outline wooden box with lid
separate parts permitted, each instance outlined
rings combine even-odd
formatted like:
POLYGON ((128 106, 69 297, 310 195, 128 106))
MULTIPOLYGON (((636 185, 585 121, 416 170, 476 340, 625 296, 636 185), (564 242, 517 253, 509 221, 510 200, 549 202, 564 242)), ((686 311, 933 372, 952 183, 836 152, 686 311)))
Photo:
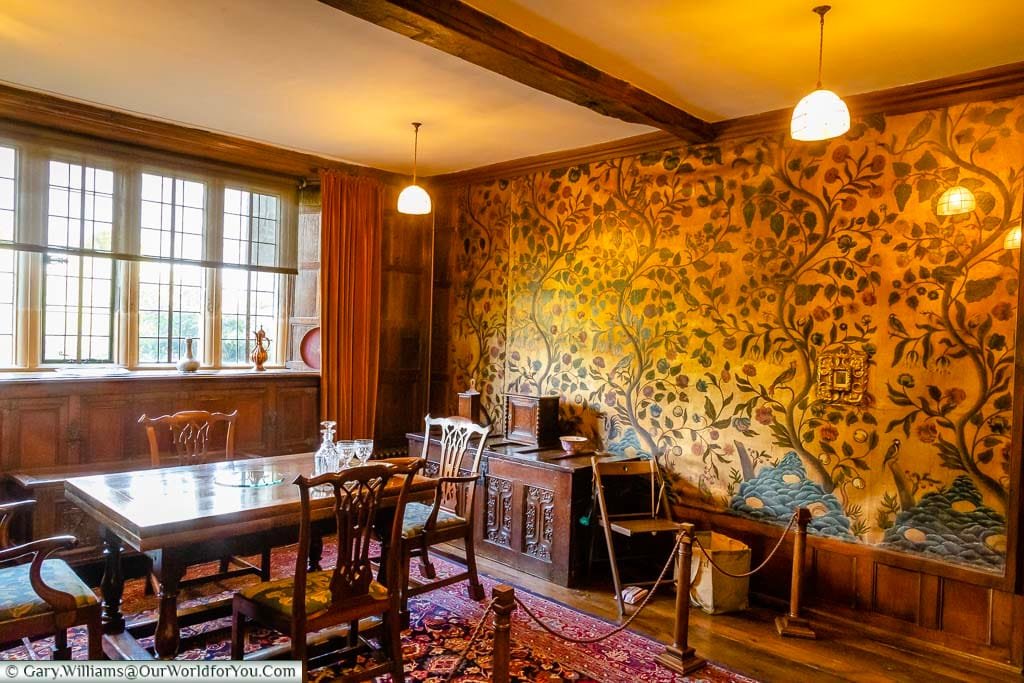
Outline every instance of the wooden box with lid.
POLYGON ((553 446, 558 444, 558 420, 559 396, 533 396, 517 394, 506 394, 506 422, 505 437, 508 441, 537 446, 553 446))

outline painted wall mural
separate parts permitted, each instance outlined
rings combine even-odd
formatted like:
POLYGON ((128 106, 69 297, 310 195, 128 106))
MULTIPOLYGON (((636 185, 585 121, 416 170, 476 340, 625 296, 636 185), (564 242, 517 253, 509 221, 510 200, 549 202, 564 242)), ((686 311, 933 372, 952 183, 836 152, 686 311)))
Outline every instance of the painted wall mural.
POLYGON ((449 354, 449 372, 458 391, 468 389, 473 381, 481 395, 481 403, 487 423, 501 425, 501 396, 504 391, 505 364, 508 245, 511 195, 508 181, 503 180, 466 188, 458 188, 444 199, 455 204, 452 242, 448 267, 451 275, 450 330, 453 342, 449 354))
POLYGON ((1024 98, 890 117, 875 115, 856 122, 847 136, 826 143, 796 144, 783 135, 672 150, 548 171, 462 189, 454 230, 451 371, 461 385, 476 377, 490 419, 500 421, 500 395, 506 391, 562 394, 567 426, 599 440, 609 450, 654 453, 672 479, 675 499, 695 499, 758 519, 784 523, 799 504, 811 507, 815 533, 1001 572, 1005 563, 1014 346, 1019 254, 1002 248, 1005 235, 1020 219, 1024 160, 1024 98), (950 218, 935 215, 938 197, 953 184, 968 187, 978 198, 975 212, 950 218))

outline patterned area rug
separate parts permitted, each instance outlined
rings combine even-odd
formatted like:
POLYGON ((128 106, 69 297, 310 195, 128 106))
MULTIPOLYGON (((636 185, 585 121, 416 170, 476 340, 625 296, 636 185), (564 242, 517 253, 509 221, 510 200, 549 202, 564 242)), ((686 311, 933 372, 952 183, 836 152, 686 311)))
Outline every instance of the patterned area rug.
MULTIPOLYGON (((511 680, 524 682, 591 681, 606 683, 629 683, 683 681, 753 683, 751 679, 712 664, 684 679, 653 662, 664 646, 645 637, 626 631, 594 645, 576 645, 547 634, 520 609, 513 614, 511 680)), ((406 672, 409 680, 436 683, 446 681, 485 610, 486 600, 480 604, 468 598, 465 582, 433 591, 410 601, 410 628, 403 633, 406 672)), ((537 616, 559 632, 579 638, 592 637, 609 632, 614 625, 517 588, 517 594, 537 616)), ((230 620, 222 619, 183 629, 181 660, 229 659, 230 620)), ((483 683, 490 680, 490 628, 486 628, 459 671, 451 680, 461 683, 483 683)), ((255 579, 243 578, 227 582, 209 582, 192 588, 183 595, 181 607, 197 605, 230 595, 233 588, 255 579)), ((155 616, 156 598, 144 595, 142 579, 126 583, 123 612, 127 615, 155 616)), ((250 627, 247 652, 289 640, 275 631, 250 627)), ((273 577, 287 576, 294 571, 294 546, 273 551, 273 577)), ((73 629, 71 642, 76 660, 86 658, 85 629, 73 629)), ((333 666, 311 672, 311 681, 332 681, 341 670, 333 666)), ((432 558, 439 577, 459 570, 458 565, 441 558, 432 558)), ((28 658, 24 646, 0 653, 0 660, 28 658)), ((34 643, 40 655, 48 658, 50 639, 34 643)), ((206 574, 216 570, 213 564, 190 570, 189 576, 206 574)), ((489 577, 481 576, 488 597, 497 582, 489 577)), ((333 548, 327 547, 324 554, 325 568, 333 559, 333 548)), ((413 576, 417 574, 418 564, 413 562, 413 576)), ((151 638, 141 642, 151 646, 151 638)))

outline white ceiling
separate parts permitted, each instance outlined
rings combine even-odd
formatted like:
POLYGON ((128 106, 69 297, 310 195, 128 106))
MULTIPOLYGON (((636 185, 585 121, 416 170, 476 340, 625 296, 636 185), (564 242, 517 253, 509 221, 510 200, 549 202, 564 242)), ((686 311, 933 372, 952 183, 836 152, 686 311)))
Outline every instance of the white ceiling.
MULTIPOLYGON (((311 0, 1 0, 0 5, 0 80, 131 112, 396 171, 411 171, 411 120, 421 120, 421 174, 430 175, 630 136, 652 129, 608 118, 539 92, 311 0)), ((808 1, 687 0, 470 0, 473 5, 599 68, 635 84, 695 114, 714 120, 790 106, 815 85, 817 21, 808 1)), ((961 0, 836 0, 826 23, 825 85, 847 95, 1024 60, 1024 1, 1000 0, 966 3, 961 0)))
MULTIPOLYGON (((624 79, 696 115, 712 121, 790 107, 815 87, 818 45, 818 16, 811 11, 821 0, 597 0, 468 0, 473 6, 593 66, 624 79)), ((923 81, 1024 60, 1024 0, 833 0, 826 16, 823 85, 842 94, 855 94, 923 81)))
POLYGON ((128 111, 399 172, 412 172, 412 120, 423 121, 420 137, 420 173, 430 175, 634 135, 652 130, 606 117, 527 87, 312 0, 0 0, 0 80, 128 111))

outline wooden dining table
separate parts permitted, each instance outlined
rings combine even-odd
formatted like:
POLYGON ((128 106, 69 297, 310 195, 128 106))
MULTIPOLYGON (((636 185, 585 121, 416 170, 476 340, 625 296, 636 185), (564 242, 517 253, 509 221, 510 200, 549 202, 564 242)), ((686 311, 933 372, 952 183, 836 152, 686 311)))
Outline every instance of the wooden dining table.
MULTIPOLYGON (((227 557, 258 554, 265 548, 291 544, 297 540, 300 511, 299 489, 292 484, 298 475, 312 476, 314 468, 314 453, 305 453, 69 478, 65 484, 65 496, 102 527, 105 565, 101 585, 104 627, 104 651, 111 659, 136 659, 152 657, 134 638, 155 625, 151 622, 127 623, 120 609, 124 586, 122 555, 126 548, 150 555, 159 585, 159 606, 154 635, 156 656, 173 659, 180 645, 179 628, 229 611, 229 600, 202 612, 198 608, 179 614, 178 600, 181 580, 188 566, 227 557)), ((310 570, 319 570, 323 548, 322 535, 331 532, 333 495, 328 492, 312 500, 315 533, 308 560, 310 570)), ((410 500, 432 500, 437 482, 417 474, 410 488, 410 500)), ((380 503, 384 507, 396 505, 401 482, 397 477, 389 482, 380 503)))

